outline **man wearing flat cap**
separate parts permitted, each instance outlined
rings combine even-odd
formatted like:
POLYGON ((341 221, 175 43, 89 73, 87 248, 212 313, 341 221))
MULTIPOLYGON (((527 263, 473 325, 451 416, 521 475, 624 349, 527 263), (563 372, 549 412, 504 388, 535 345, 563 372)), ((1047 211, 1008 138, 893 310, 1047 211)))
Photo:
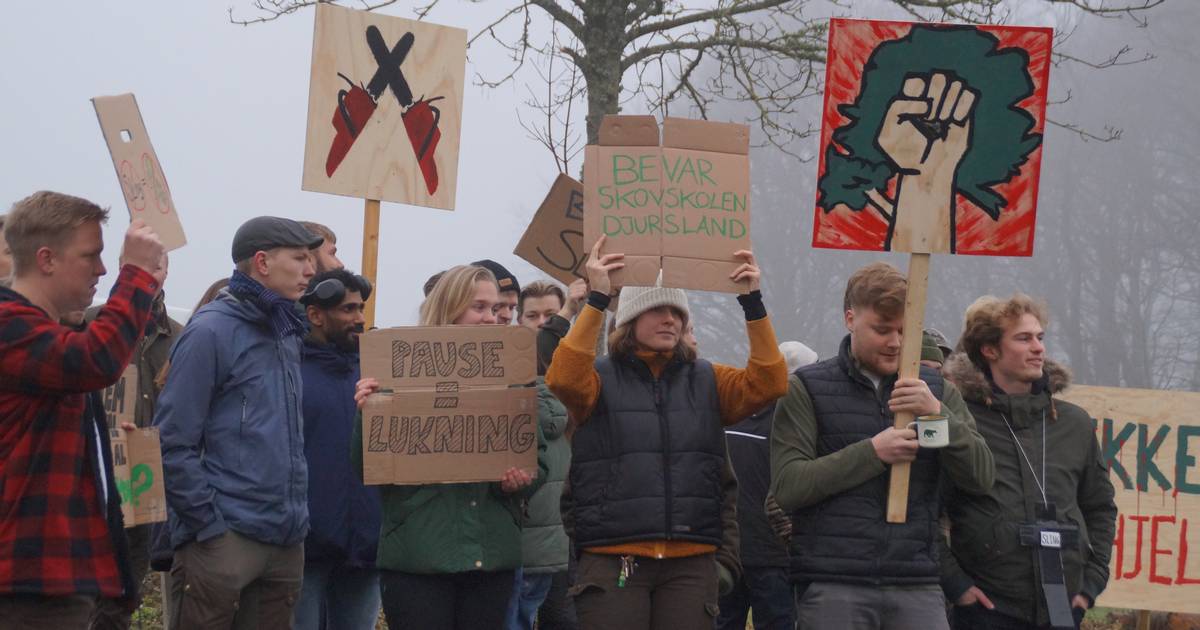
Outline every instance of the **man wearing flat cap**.
POLYGON ((301 349, 305 327, 295 306, 314 274, 311 252, 324 241, 293 220, 260 216, 244 223, 233 237, 232 256, 235 266, 228 288, 194 314, 171 353, 171 366, 154 419, 161 432, 163 468, 169 512, 168 527, 179 578, 175 581, 180 604, 172 628, 230 628, 239 609, 253 603, 259 628, 291 628, 292 610, 300 592, 303 569, 303 542, 309 530, 306 462, 303 451, 301 349))

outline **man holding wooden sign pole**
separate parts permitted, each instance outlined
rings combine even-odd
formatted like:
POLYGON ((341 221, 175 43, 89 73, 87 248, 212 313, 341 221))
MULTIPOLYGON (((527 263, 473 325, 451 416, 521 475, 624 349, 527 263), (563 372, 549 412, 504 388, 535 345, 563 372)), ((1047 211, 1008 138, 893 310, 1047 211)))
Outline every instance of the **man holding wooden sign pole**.
POLYGON ((904 318, 907 282, 898 270, 882 262, 859 269, 848 281, 843 314, 848 332, 836 357, 802 368, 790 376, 788 394, 778 402, 771 437, 772 492, 780 506, 793 514, 791 579, 808 586, 796 594, 800 627, 818 629, 946 628, 936 547, 939 483, 950 483, 965 493, 984 494, 991 488, 994 471, 991 456, 956 388, 930 368, 922 367, 919 379, 898 375, 902 342, 922 339, 919 326, 909 335, 904 318), (906 523, 885 522, 889 468, 901 463, 913 466, 906 523), (926 419, 939 418, 949 429, 949 441, 940 448, 918 448, 918 433, 911 428, 893 428, 892 417, 904 413, 926 419))

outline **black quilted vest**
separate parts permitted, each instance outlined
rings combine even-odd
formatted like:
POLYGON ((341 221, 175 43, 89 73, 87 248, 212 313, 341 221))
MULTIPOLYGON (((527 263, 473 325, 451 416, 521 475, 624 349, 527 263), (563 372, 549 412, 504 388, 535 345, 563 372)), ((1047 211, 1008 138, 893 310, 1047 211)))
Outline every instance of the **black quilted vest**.
POLYGON ((616 361, 601 357, 595 364, 600 377, 600 397, 589 420, 573 434, 570 476, 576 543, 582 548, 652 540, 679 540, 720 546, 722 501, 721 477, 725 448, 713 365, 703 360, 687 363, 671 361, 657 381, 643 362, 635 357, 616 361))
MULTIPOLYGON (((889 473, 885 473, 819 503, 796 511, 793 515, 791 574, 794 582, 822 581, 879 585, 936 584, 940 580, 937 550, 939 465, 935 449, 921 449, 911 468, 907 523, 890 525, 886 520, 889 473)), ((893 424, 893 416, 887 406, 896 375, 883 379, 878 395, 871 381, 859 371, 850 357, 849 336, 845 337, 838 356, 800 369, 796 373, 813 401, 818 427, 817 457, 824 456, 871 437, 893 424)), ((943 380, 936 371, 922 366, 920 376, 939 400, 942 396, 943 380)))

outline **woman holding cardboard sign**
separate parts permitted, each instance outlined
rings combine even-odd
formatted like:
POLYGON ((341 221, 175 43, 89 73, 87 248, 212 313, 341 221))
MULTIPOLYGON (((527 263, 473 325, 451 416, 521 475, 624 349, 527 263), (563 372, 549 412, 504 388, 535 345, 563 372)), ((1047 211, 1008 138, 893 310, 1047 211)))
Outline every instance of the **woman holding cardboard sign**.
POLYGON ((611 295, 610 272, 623 267, 622 254, 600 255, 605 238, 600 237, 586 265, 591 291, 587 305, 556 351, 545 380, 573 418, 571 484, 575 544, 581 551, 578 579, 573 591, 581 628, 647 630, 712 627, 718 601, 718 567, 713 554, 721 543, 722 473, 725 454, 723 425, 736 423, 786 393, 787 372, 758 288, 761 273, 750 250, 735 253, 746 261, 730 277, 745 284, 745 293, 737 298, 746 315, 751 357, 743 370, 702 361, 682 339, 689 315, 687 297, 683 290, 659 287, 625 287, 621 292, 614 331, 609 339, 609 356, 596 359, 594 348, 611 295))
MULTIPOLYGON (((533 477, 519 468, 510 468, 500 482, 381 486, 384 513, 378 555, 383 610, 390 627, 441 630, 471 630, 503 627, 517 569, 521 564, 520 500, 538 489, 533 477)), ((420 323, 424 326, 495 324, 500 301, 496 278, 483 267, 459 266, 445 272, 420 307, 420 323)), ((360 380, 355 397, 360 408, 380 386, 374 378, 360 380)), ((362 470, 362 445, 361 422, 357 422, 352 442, 355 467, 362 470)), ((546 477, 545 445, 538 430, 538 483, 546 477)))

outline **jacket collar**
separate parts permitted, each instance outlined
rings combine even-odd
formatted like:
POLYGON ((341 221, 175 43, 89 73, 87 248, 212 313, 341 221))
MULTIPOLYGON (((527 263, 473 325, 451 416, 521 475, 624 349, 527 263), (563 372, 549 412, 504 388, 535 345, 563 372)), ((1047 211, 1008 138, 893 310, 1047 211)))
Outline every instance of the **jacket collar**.
POLYGON ((1045 413, 1052 419, 1057 417, 1052 397, 1071 385, 1071 373, 1065 366, 1049 358, 1045 360, 1042 378, 1034 384, 1033 392, 1026 394, 1008 394, 997 388, 989 375, 972 363, 965 353, 956 352, 943 365, 943 375, 960 389, 965 400, 1004 414, 1017 426, 1025 426, 1045 413))

